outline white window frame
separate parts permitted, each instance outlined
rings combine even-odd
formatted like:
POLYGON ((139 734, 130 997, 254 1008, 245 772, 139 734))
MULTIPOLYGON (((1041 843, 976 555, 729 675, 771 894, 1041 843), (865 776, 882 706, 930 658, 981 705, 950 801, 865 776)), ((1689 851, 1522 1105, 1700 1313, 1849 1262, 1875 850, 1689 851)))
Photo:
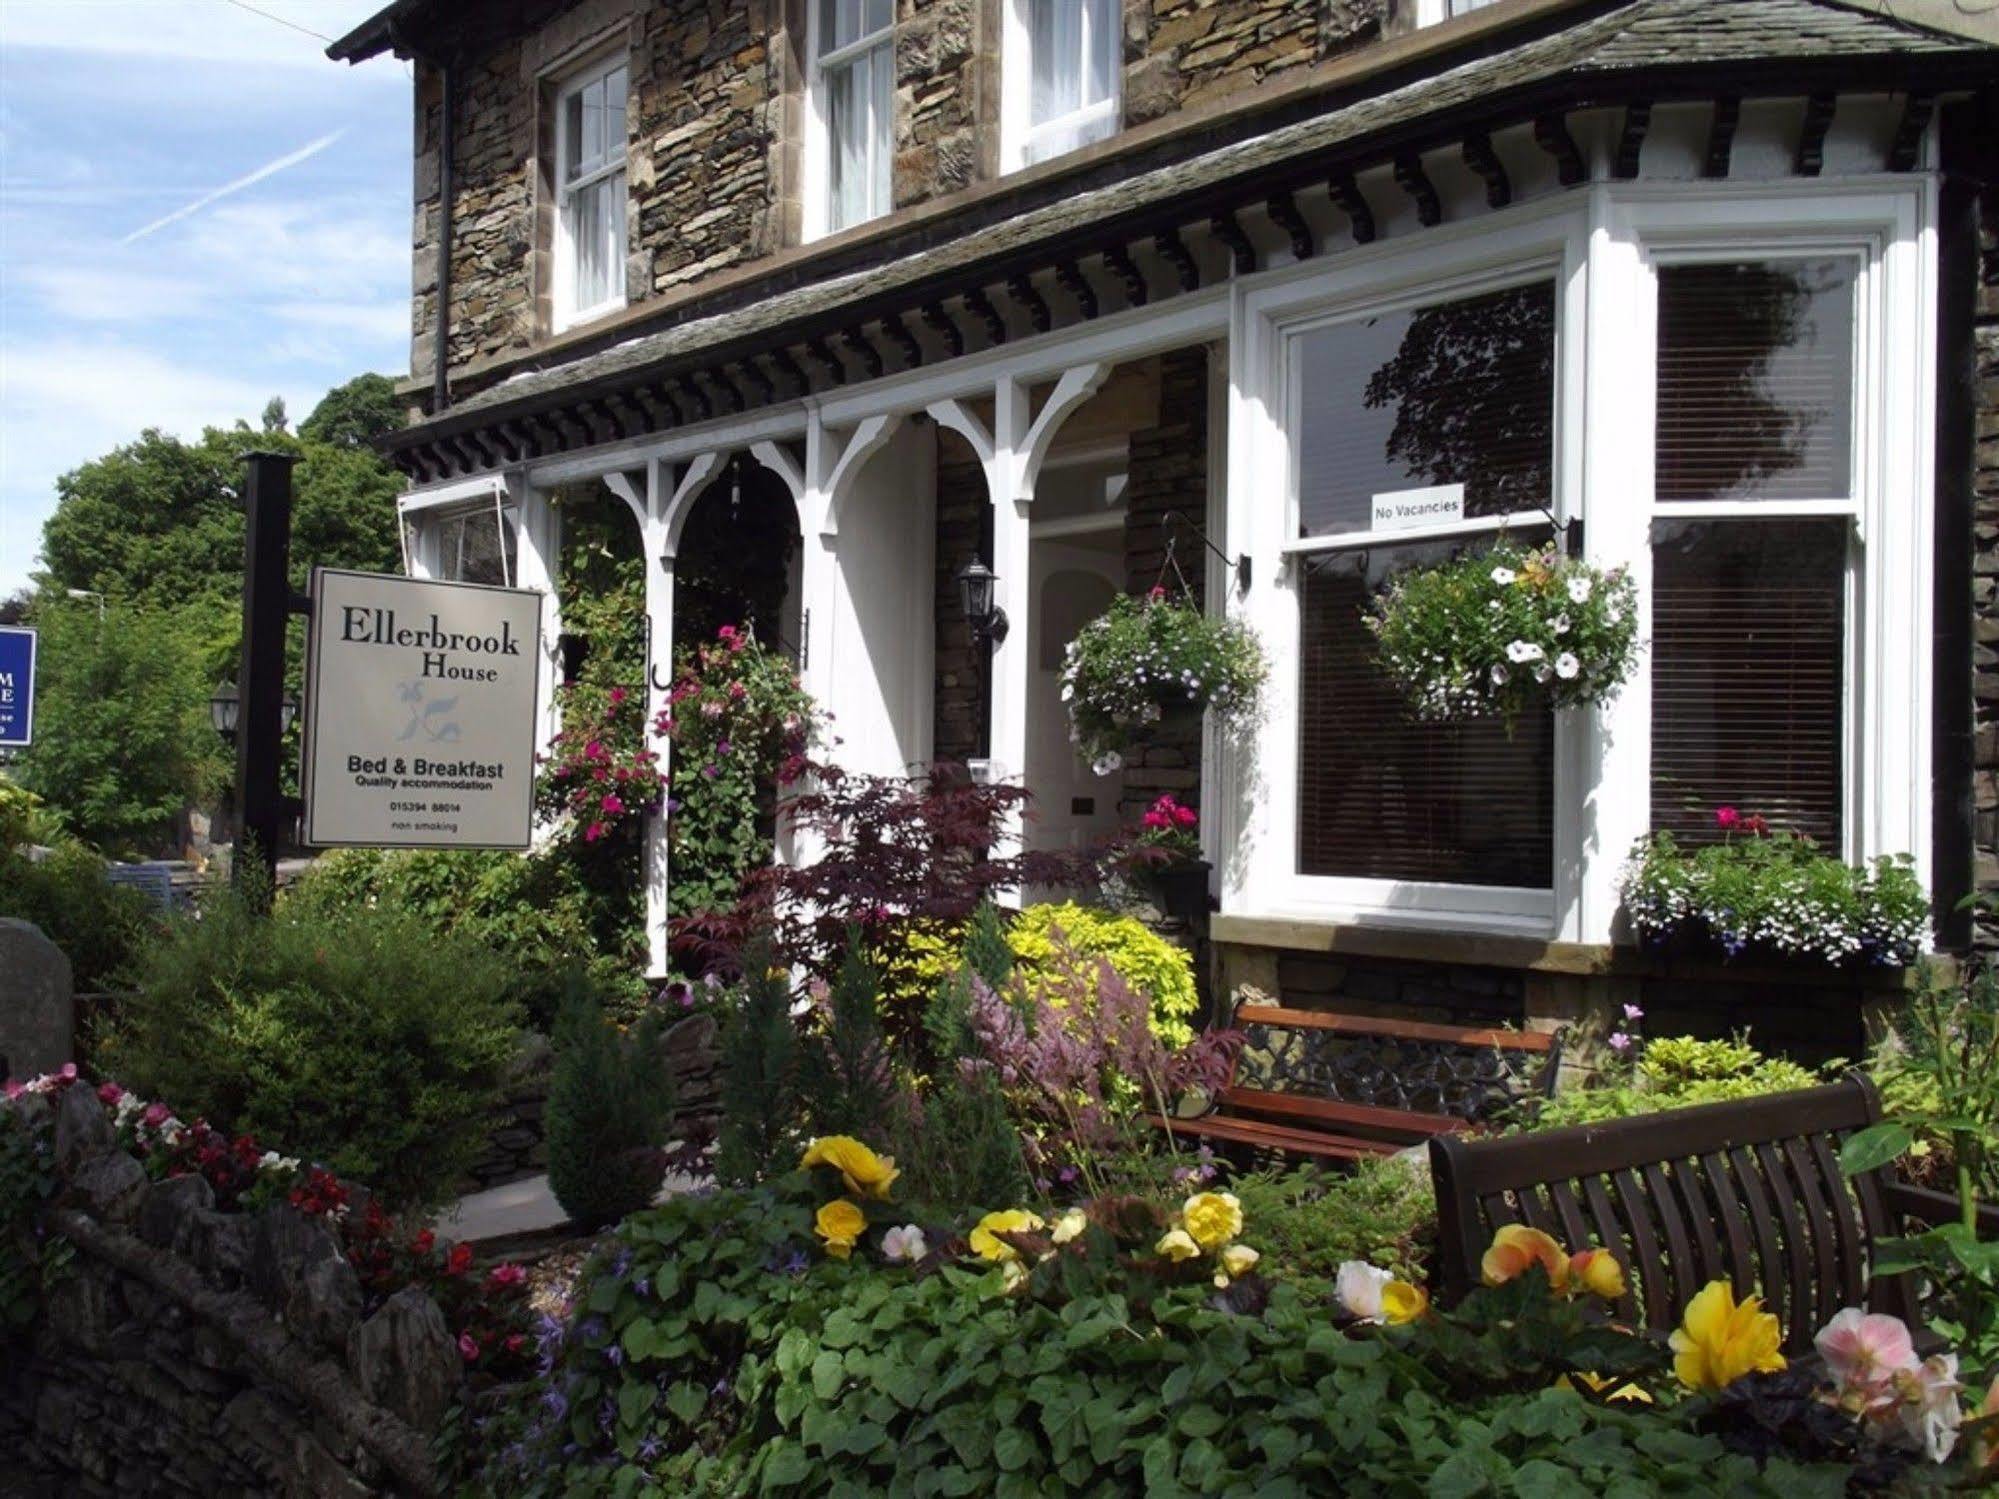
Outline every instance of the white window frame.
MULTIPOLYGON (((1089 137, 1071 150, 1114 136, 1122 122, 1122 92, 1123 78, 1121 28, 1114 27, 1109 41, 1112 51, 1110 95, 1050 121, 1033 121, 1033 49, 1028 7, 1032 0, 1004 0, 1002 15, 1001 115, 1001 171, 1010 172, 1058 158, 1065 152, 1032 158, 1037 137, 1068 131, 1082 125, 1101 126, 1101 133, 1089 137)), ((1096 40, 1086 35, 1085 50, 1096 40)))
MULTIPOLYGON (((1394 532, 1352 531, 1314 538, 1299 537, 1295 436, 1305 393, 1296 372, 1296 340, 1314 330, 1374 314, 1455 300, 1507 287, 1551 281, 1556 305, 1554 428, 1550 509, 1557 518, 1569 515, 1580 481, 1576 426, 1581 350, 1580 268, 1586 251, 1583 215, 1566 206, 1527 211, 1509 228, 1433 233, 1421 243, 1370 247, 1329 265, 1315 261, 1291 267, 1243 298, 1232 404, 1228 535, 1244 538, 1258 580, 1244 609, 1273 662, 1264 723, 1258 727, 1254 793, 1238 848, 1256 851, 1231 862, 1225 884, 1225 911, 1516 933, 1548 932, 1575 874, 1576 813, 1582 794, 1575 715, 1558 715, 1554 743, 1552 887, 1538 889, 1302 874, 1297 852, 1299 597, 1303 558, 1314 554, 1495 531, 1497 518, 1394 532)), ((1539 511, 1509 518, 1516 527, 1548 523, 1539 511)))
POLYGON ((523 509, 508 483, 502 478, 484 477, 470 482, 406 494, 398 500, 399 522, 404 540, 404 567, 407 577, 438 581, 456 581, 446 575, 443 542, 445 524, 472 514, 495 515, 503 534, 503 556, 512 562, 503 586, 518 586, 522 571, 523 509))
MULTIPOLYGON (((877 122, 870 146, 889 157, 887 201, 873 205, 869 213, 851 223, 833 224, 831 155, 832 141, 826 106, 826 74, 876 48, 884 48, 893 63, 895 28, 893 4, 889 23, 821 57, 820 52, 821 0, 807 0, 806 177, 804 236, 808 241, 850 229, 893 211, 893 159, 894 151, 893 88, 889 119, 877 122)), ((872 182, 879 166, 871 151, 869 173, 872 182)))
POLYGON ((1415 23, 1419 28, 1442 23, 1494 4, 1498 0, 1416 0, 1415 23))
POLYGON ((615 152, 607 149, 602 160, 582 166, 575 178, 569 178, 569 101, 589 86, 618 72, 625 73, 627 106, 629 111, 630 89, 629 49, 621 46, 588 61, 564 77, 556 91, 553 174, 555 200, 552 293, 554 330, 560 332, 618 311, 628 304, 623 270, 629 246, 629 167, 630 133, 627 127, 615 152), (576 304, 577 255, 571 219, 571 201, 578 192, 616 176, 624 186, 618 222, 625 229, 616 248, 611 295, 589 306, 576 304))
MULTIPOLYGON (((1304 876, 1296 872, 1298 556, 1366 544, 1358 535, 1298 539, 1292 437, 1297 428, 1288 349, 1297 332, 1370 311, 1437 301, 1529 280, 1553 266, 1558 301, 1553 513, 1584 520, 1584 554, 1599 565, 1629 565, 1640 594, 1640 644, 1649 641, 1652 519, 1850 513, 1846 858, 1910 853, 1925 884, 1930 879, 1935 255, 1933 183, 1871 176, 1849 182, 1599 183, 1580 193, 1279 270, 1237 287, 1230 341, 1228 536, 1253 559, 1254 587, 1231 607, 1258 631, 1274 663, 1263 724, 1222 766, 1223 911, 1235 915, 1479 932, 1593 943, 1612 941, 1625 851, 1650 828, 1650 656, 1606 708, 1556 715, 1553 888, 1541 891, 1304 876), (1697 259, 1736 261, 1831 254, 1857 256, 1852 501, 1655 505, 1657 266, 1697 259)), ((1422 537, 1415 529, 1378 538, 1381 545, 1422 537)))
MULTIPOLYGON (((1840 517, 1849 521, 1843 711, 1843 847, 1837 852, 1849 861, 1907 852, 1926 888, 1930 882, 1933 678, 1935 210, 1933 185, 1863 181, 1840 188, 1628 185, 1616 194, 1607 225, 1616 248, 1595 271, 1597 310, 1615 332, 1620 366, 1643 373, 1606 398, 1605 423, 1590 435, 1623 474, 1621 505, 1599 504, 1590 548, 1629 562, 1639 591, 1641 639, 1649 640, 1652 575, 1651 531, 1654 520, 1840 517), (1850 496, 1843 500, 1658 502, 1655 492, 1659 267, 1833 257, 1855 260, 1850 496)), ((1600 766, 1602 847, 1619 852, 1651 827, 1651 660, 1648 652, 1606 719, 1611 729, 1600 766)), ((1590 940, 1607 940, 1618 858, 1589 871, 1590 940)))

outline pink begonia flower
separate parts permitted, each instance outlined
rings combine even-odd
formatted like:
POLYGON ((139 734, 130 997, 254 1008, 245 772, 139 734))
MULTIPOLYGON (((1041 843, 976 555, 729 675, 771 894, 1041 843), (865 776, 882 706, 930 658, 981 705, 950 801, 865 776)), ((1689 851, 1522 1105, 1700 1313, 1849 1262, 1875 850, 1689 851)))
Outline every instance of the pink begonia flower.
POLYGON ((1918 1362, 1909 1327, 1898 1317, 1848 1307, 1837 1313, 1815 1337, 1814 1346, 1842 1395, 1858 1397, 1863 1409, 1894 1398, 1893 1381, 1896 1373, 1913 1369, 1918 1362))
POLYGON ((1739 810, 1731 805, 1725 805, 1717 808, 1714 815, 1717 826, 1725 830, 1731 830, 1739 826, 1742 820, 1739 810))
POLYGON ((493 1267, 488 1276, 489 1284, 496 1287, 511 1287, 525 1283, 527 1276, 525 1268, 518 1263, 508 1262, 493 1267))
POLYGON ((601 803, 601 810, 608 816, 614 816, 620 814, 624 809, 624 805, 621 799, 615 794, 610 794, 603 797, 601 803))
POLYGON ((1611 1034, 1608 1038, 1608 1044, 1613 1050, 1621 1053, 1629 1049, 1633 1042, 1633 1038, 1620 1030, 1611 1034))
POLYGON ((1937 1463, 1945 1463, 1954 1449, 1964 1415, 1958 1393, 1964 1388, 1958 1376, 1957 1354, 1933 1355, 1912 1368, 1900 1371, 1895 1377, 1896 1391, 1900 1398, 1895 1410, 1899 1432, 1906 1443, 1937 1463))
POLYGON ((156 1129, 164 1125, 171 1117, 171 1111, 167 1105, 161 1102, 154 1102, 147 1107, 141 1117, 143 1125, 156 1129))
POLYGON ((586 842, 594 842, 605 836, 607 830, 604 824, 600 822, 592 822, 586 827, 584 836, 586 842))
POLYGON ((481 1353, 476 1341, 468 1333, 460 1333, 458 1340, 458 1348, 464 1362, 469 1363, 475 1362, 481 1353))

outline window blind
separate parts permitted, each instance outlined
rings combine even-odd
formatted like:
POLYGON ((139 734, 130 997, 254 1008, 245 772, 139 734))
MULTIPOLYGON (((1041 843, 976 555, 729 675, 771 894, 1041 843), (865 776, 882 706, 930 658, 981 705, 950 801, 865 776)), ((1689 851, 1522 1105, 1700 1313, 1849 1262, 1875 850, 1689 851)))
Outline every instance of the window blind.
POLYGON ((1667 266, 1659 272, 1657 495, 1659 502, 1823 500, 1850 496, 1855 265, 1846 259, 1667 266))
POLYGON ((1298 828, 1299 870, 1304 874, 1546 889, 1552 885, 1553 793, 1553 720, 1550 714, 1523 716, 1510 736, 1497 718, 1440 726, 1410 719, 1399 691, 1378 670, 1374 637, 1363 622, 1367 601, 1394 569, 1446 561, 1452 544, 1430 542, 1311 557, 1302 566, 1298 828))
POLYGON ((1844 608, 1847 524, 1842 518, 1738 521, 1666 521, 1655 524, 1652 602, 1652 826, 1693 844, 1717 839, 1714 810, 1726 804, 1837 849, 1843 835, 1844 608))

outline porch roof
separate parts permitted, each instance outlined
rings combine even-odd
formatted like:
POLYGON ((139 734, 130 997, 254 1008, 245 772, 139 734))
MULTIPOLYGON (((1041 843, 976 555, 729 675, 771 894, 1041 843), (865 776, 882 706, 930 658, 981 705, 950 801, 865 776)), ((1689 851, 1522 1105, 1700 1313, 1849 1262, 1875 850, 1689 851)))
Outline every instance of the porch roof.
MULTIPOLYGON (((1554 121, 1543 144, 1560 156, 1568 110, 1675 99, 1814 94, 1865 89, 1910 94, 1917 138, 1936 92, 1999 78, 1999 49, 1889 19, 1834 0, 1626 0, 1475 56, 1447 56, 1428 71, 1371 80, 1375 91, 1235 141, 979 221, 954 235, 948 219, 925 226, 920 244, 901 254, 891 240, 869 262, 801 285, 749 280, 717 311, 689 302, 673 323, 537 368, 523 368, 388 440, 387 451, 422 477, 442 476, 676 425, 690 404, 707 416, 711 400, 695 376, 707 376, 736 409, 754 404, 723 371, 732 364, 770 401, 776 387, 754 359, 771 355, 801 395, 812 385, 785 351, 803 344, 835 384, 849 373, 822 341, 883 320, 910 365, 923 362, 898 321, 941 302, 1156 236, 1174 240, 1183 225, 1221 223, 1235 212, 1409 152, 1444 146, 1494 125, 1532 118, 1554 121), (579 403, 594 403, 592 420, 569 418, 579 403)), ((882 372, 877 354, 867 360, 869 376, 882 372)), ((996 342, 1005 334, 985 315, 996 342)))

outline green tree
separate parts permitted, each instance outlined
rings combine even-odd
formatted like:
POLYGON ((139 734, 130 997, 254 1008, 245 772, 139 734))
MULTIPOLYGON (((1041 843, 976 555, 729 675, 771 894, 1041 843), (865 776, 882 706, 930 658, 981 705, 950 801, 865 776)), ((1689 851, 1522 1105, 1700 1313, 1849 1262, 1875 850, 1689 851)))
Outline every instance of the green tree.
POLYGON ((306 443, 365 450, 376 439, 401 428, 406 424, 406 404, 396 393, 394 380, 384 374, 366 373, 330 390, 298 426, 298 436, 306 443))
POLYGON ((93 604, 41 604, 34 614, 40 632, 36 737, 20 763, 20 782, 47 802, 77 836, 110 854, 163 849, 181 810, 213 792, 224 774, 222 746, 209 718, 210 685, 202 670, 189 616, 112 602, 101 611, 93 604))

